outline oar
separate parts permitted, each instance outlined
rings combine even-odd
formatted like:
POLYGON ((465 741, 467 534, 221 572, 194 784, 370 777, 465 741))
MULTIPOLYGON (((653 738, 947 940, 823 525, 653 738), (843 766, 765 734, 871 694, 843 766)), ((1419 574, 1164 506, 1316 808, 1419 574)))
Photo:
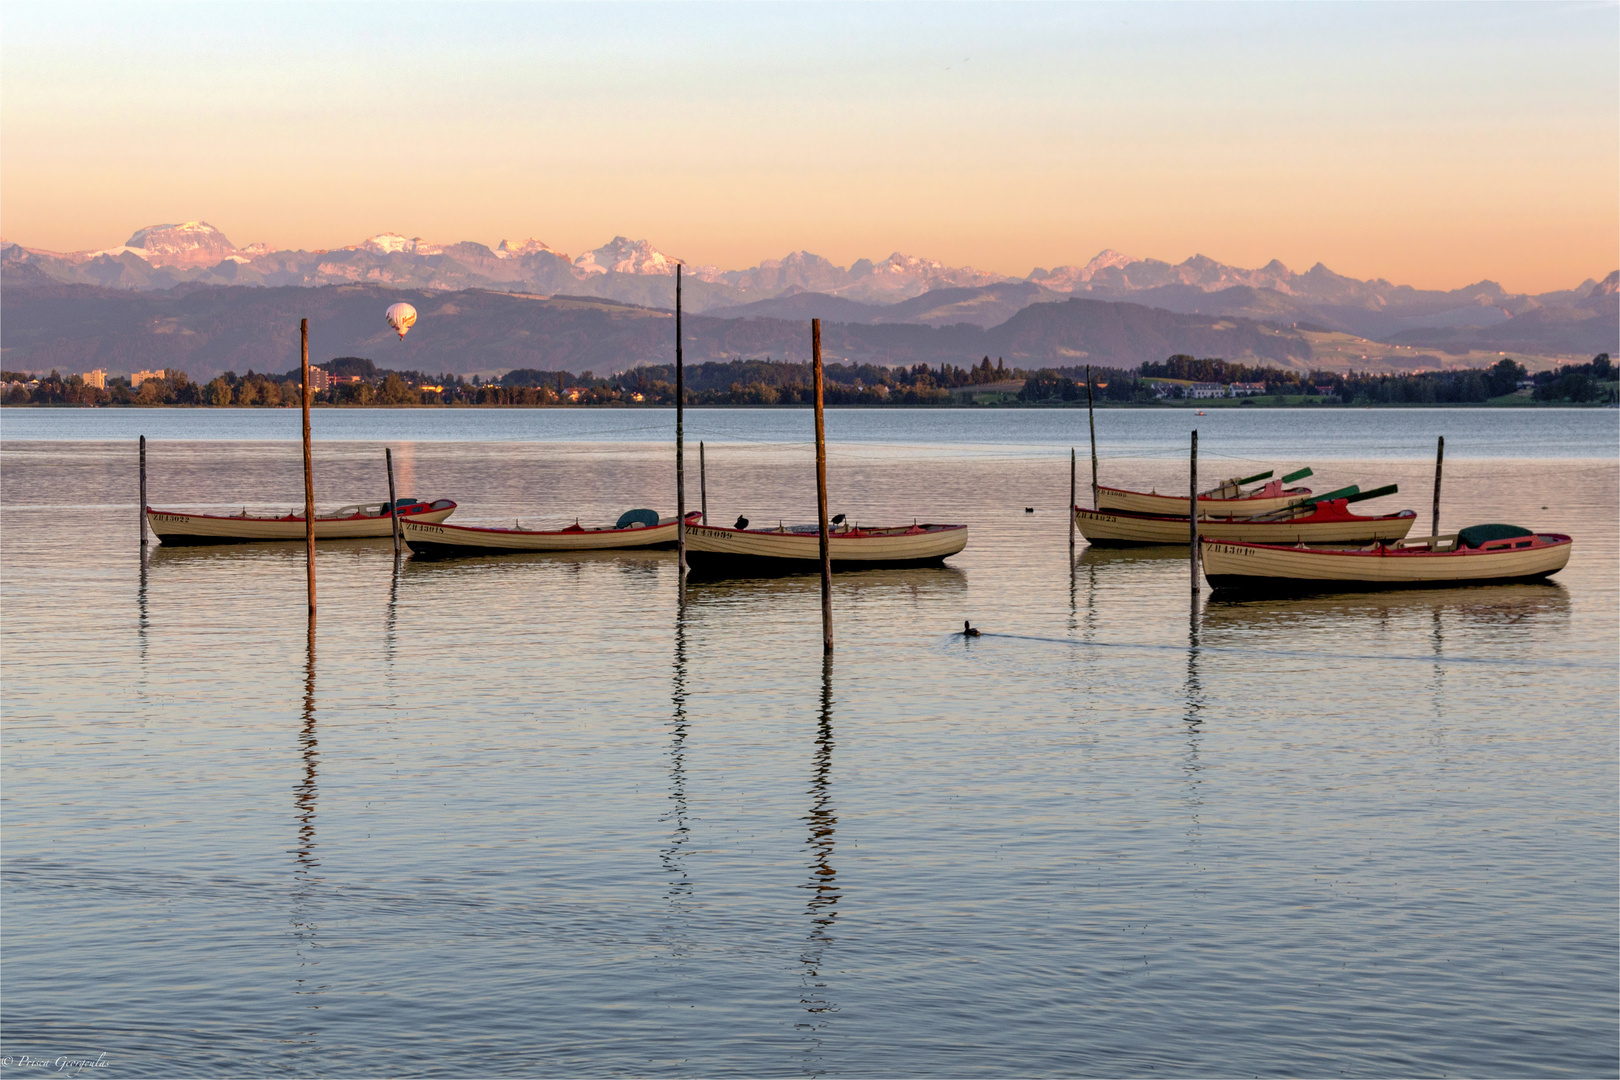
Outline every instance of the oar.
MULTIPOLYGON (((1313 475, 1313 470, 1307 467, 1283 476, 1280 482, 1286 484, 1313 475)), ((1238 485, 1269 478, 1272 474, 1271 470, 1261 474, 1238 481, 1238 485)))
MULTIPOLYGON (((1344 498, 1347 503, 1357 502, 1397 493, 1398 489, 1398 484, 1392 484, 1366 492, 1360 492, 1344 498)), ((1335 494, 1329 497, 1335 498, 1344 497, 1335 494)))
POLYGON ((1252 476, 1240 478, 1232 478, 1225 480, 1208 491, 1200 493, 1201 498, 1209 496, 1215 493, 1231 488, 1235 489, 1256 481, 1266 479, 1273 475, 1273 470, 1269 470, 1252 476))
POLYGON ((1272 511, 1253 517, 1249 520, 1262 521, 1290 517, 1299 509, 1316 503, 1354 496, 1360 492, 1359 485, 1350 485, 1321 495, 1313 495, 1302 497, 1272 511))
POLYGON ((1354 503, 1397 493, 1399 485, 1392 484, 1369 491, 1359 493, 1354 486, 1307 499, 1303 505, 1314 512, 1320 504, 1341 499, 1347 503, 1354 503))

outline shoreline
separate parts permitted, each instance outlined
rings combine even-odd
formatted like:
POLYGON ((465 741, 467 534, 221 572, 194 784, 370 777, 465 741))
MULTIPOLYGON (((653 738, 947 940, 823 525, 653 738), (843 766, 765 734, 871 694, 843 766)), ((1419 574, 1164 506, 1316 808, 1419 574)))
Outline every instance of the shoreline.
MULTIPOLYGON (((1199 401, 1161 402, 1095 402, 1094 410, 1160 410, 1201 412, 1208 409, 1229 410, 1247 407, 1269 410, 1302 410, 1521 409, 1618 409, 1620 404, 1600 402, 1540 402, 1524 399, 1511 401, 1457 402, 1343 403, 1314 399, 1285 403, 1260 402, 1254 399, 1207 399, 1199 401)), ((527 411, 672 411, 674 404, 565 404, 533 405, 495 404, 416 404, 368 405, 312 403, 311 411, 420 411, 522 410, 527 411)), ((857 404, 825 405, 826 411, 889 411, 912 410, 945 412, 994 411, 1087 410, 1086 402, 982 403, 978 404, 898 405, 857 404)), ((19 403, 0 405, 0 410, 88 410, 92 409, 202 411, 235 410, 299 412, 299 406, 165 404, 151 405, 121 404, 19 403)), ((686 410, 737 410, 808 411, 814 407, 807 404, 709 403, 685 405, 686 410)))

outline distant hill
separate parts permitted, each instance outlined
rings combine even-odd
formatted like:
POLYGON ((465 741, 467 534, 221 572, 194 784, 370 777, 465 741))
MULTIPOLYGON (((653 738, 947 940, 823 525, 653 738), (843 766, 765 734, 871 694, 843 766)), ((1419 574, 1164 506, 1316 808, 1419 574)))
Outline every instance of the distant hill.
MULTIPOLYGON (((365 285, 262 288, 187 285, 158 293, 9 280, 0 294, 4 366, 9 370, 126 371, 177 366, 198 380, 229 370, 285 371, 296 361, 298 320, 310 318, 312 359, 352 356, 371 358, 381 367, 449 373, 519 368, 610 373, 642 364, 668 362, 672 348, 672 312, 593 298, 532 297, 482 290, 432 292, 365 285), (416 326, 402 342, 383 324, 382 311, 397 299, 411 302, 420 312, 416 326)), ((827 358, 882 364, 969 364, 987 354, 1024 367, 1092 362, 1125 368, 1180 352, 1303 365, 1310 357, 1310 344, 1296 331, 1246 320, 1181 314, 1136 305, 1077 299, 1028 306, 995 327, 827 322, 822 333, 827 358)), ((809 356, 805 319, 725 319, 692 314, 685 323, 687 359, 693 361, 767 357, 803 360, 809 356)))

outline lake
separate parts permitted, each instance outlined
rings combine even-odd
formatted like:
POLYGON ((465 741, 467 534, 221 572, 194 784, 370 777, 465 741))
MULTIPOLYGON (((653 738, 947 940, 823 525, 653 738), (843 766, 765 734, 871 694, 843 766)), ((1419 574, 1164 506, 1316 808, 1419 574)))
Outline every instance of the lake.
MULTIPOLYGON (((307 625, 302 544, 140 548, 134 437, 147 434, 154 507, 284 509, 303 500, 296 410, 0 410, 0 681, 3 691, 0 1031, 8 1058, 106 1057, 100 1076, 289 1075, 1610 1075, 1620 1074, 1620 708, 1620 412, 1570 409, 1098 411, 1101 482, 1183 492, 1192 426, 1199 427, 1201 479, 1313 466, 1312 487, 1400 485, 1367 509, 1414 509, 1428 531, 1436 436, 1446 436, 1442 527, 1502 521, 1574 535, 1570 566, 1545 584, 1237 602, 1190 591, 1185 551, 1069 549, 1069 448, 1089 499, 1087 418, 1078 410, 835 410, 828 413, 830 508, 867 522, 965 521, 971 540, 945 567, 838 574, 834 583, 835 656, 823 663, 818 577, 693 584, 680 604, 673 552, 514 556, 397 564, 386 540, 321 545, 318 626, 307 625)), ((605 523, 632 506, 673 512, 672 415, 666 410, 420 410, 316 410, 315 487, 322 506, 386 498, 382 450, 391 447, 401 494, 458 501, 453 523, 605 523)), ((815 520, 809 411, 714 409, 688 412, 688 506, 699 505, 698 441, 712 520, 815 520)))

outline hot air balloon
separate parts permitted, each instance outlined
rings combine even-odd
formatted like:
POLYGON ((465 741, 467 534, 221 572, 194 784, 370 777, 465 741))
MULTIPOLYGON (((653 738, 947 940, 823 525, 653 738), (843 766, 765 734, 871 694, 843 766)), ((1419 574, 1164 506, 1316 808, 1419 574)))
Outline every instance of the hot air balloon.
POLYGON ((417 318, 417 311, 412 305, 402 302, 394 304, 387 309, 385 315, 386 321, 398 334, 401 340, 414 324, 417 318))

